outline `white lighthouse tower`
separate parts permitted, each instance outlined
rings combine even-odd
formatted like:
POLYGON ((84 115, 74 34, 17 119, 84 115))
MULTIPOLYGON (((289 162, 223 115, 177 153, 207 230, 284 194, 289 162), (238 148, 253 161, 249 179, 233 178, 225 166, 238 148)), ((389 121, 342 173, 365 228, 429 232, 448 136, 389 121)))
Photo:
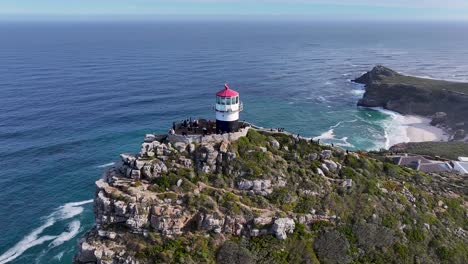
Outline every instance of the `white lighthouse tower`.
POLYGON ((226 83, 223 90, 219 91, 216 95, 216 103, 215 107, 216 115, 216 133, 225 133, 236 132, 239 127, 239 113, 243 110, 243 106, 239 98, 239 93, 229 88, 229 87, 226 83))

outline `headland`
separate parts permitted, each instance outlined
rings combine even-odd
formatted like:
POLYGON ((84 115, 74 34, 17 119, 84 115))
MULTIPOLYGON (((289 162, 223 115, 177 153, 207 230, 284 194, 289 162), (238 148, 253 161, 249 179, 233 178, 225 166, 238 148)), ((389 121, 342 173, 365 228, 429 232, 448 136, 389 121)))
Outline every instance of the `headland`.
MULTIPOLYGON (((377 66, 354 81, 365 85, 366 90, 362 99, 358 101, 358 106, 371 107, 381 107, 405 115, 418 115, 426 118, 430 118, 430 124, 438 127, 444 130, 449 136, 450 140, 464 141, 468 140, 468 99, 468 83, 455 82, 439 80, 428 79, 404 75, 383 66, 377 66)), ((426 122, 416 122, 412 131, 408 131, 408 136, 417 140, 409 140, 415 142, 428 139, 435 140, 443 140, 446 138, 437 131, 426 126, 422 129, 422 123, 428 123, 426 122)))

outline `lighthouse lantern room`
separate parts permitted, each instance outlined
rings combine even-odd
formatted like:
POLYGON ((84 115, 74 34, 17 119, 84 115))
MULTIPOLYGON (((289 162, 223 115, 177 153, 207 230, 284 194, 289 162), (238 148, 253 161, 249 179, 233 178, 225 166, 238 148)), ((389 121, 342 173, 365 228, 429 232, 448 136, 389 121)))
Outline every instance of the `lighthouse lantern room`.
POLYGON ((225 133, 236 132, 239 128, 239 112, 243 110, 242 104, 239 98, 239 93, 229 88, 229 87, 226 83, 223 90, 219 91, 216 95, 216 102, 215 106, 216 116, 216 133, 225 133))

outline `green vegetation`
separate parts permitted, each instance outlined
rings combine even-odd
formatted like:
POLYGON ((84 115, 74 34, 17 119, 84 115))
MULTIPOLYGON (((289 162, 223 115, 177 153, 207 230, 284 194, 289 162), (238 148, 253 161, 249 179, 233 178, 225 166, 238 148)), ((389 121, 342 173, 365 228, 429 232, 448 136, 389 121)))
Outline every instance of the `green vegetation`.
POLYGON ((439 80, 429 79, 410 76, 400 75, 396 75, 391 77, 385 77, 384 82, 390 85, 401 84, 417 87, 423 89, 429 89, 437 91, 438 90, 443 90, 454 91, 468 94, 468 83, 454 82, 439 80))
POLYGON ((422 142, 418 143, 407 143, 403 145, 398 145, 398 149, 400 149, 405 152, 414 154, 423 155, 434 156, 432 157, 439 156, 448 159, 457 160, 461 156, 468 156, 468 143, 460 142, 422 142))
MULTIPOLYGON (((342 150, 319 145, 314 142, 296 139, 281 133, 261 133, 251 129, 247 135, 225 148, 223 155, 216 159, 215 169, 201 170, 203 166, 198 160, 200 145, 194 153, 182 153, 193 160, 191 168, 175 165, 178 157, 174 154, 166 163, 169 170, 160 177, 135 183, 140 188, 147 186, 153 196, 170 199, 178 203, 172 205, 191 215, 181 235, 174 235, 171 239, 153 231, 146 237, 131 234, 132 238, 125 241, 129 253, 135 254, 142 263, 269 263, 463 263, 468 258, 467 239, 463 235, 468 226, 466 193, 451 189, 455 184, 463 186, 464 182, 445 178, 440 182, 432 176, 390 163, 379 153, 352 153, 348 155, 342 150), (220 233, 201 228, 202 223, 198 214, 211 215, 218 219, 224 219, 223 225, 235 225, 243 219, 242 237, 225 231, 220 233), (280 240, 273 236, 271 230, 273 223, 253 220, 257 217, 268 218, 288 217, 295 220, 294 234, 288 233, 286 240, 280 240), (239 189, 239 182, 256 181, 271 181, 270 189, 260 194, 251 189, 239 189), (337 168, 325 170, 323 166, 331 161, 337 163, 337 168), (325 162, 322 150, 331 150, 332 154, 325 162), (254 227, 262 235, 248 236, 254 227), (353 181, 351 186, 344 185, 349 178, 353 181), (319 167, 325 175, 318 174, 319 167)), ((114 194, 110 198, 127 201, 126 195, 114 194)), ((429 146, 425 151, 432 151, 429 146)))

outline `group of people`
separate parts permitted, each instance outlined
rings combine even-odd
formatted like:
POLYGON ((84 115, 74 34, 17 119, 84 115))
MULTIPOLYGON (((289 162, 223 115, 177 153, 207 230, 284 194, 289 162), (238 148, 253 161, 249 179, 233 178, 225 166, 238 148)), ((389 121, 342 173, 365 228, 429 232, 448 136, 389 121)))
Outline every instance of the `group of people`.
POLYGON ((278 132, 284 132, 285 130, 285 128, 274 128, 276 129, 271 128, 270 131, 273 132, 274 130, 278 132))
POLYGON ((174 134, 179 133, 184 136, 187 136, 191 131, 193 134, 202 133, 206 136, 209 132, 209 128, 213 127, 213 122, 210 120, 208 120, 206 125, 202 123, 197 119, 188 118, 188 119, 181 120, 179 123, 173 122, 172 127, 169 131, 169 134, 174 134))

